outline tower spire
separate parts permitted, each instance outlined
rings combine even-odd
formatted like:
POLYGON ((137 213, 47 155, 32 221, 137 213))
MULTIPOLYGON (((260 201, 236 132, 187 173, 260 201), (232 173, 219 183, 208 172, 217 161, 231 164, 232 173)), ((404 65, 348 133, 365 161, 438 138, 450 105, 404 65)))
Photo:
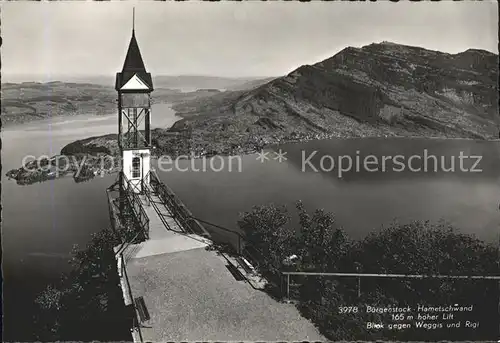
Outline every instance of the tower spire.
MULTIPOLYGON (((136 90, 151 92, 153 89, 153 85, 151 75, 146 70, 135 35, 135 7, 133 7, 132 26, 132 33, 127 53, 121 73, 118 73, 115 86, 116 90, 126 90, 131 88, 122 88, 133 78, 133 84, 138 87, 136 90)), ((132 87, 130 85, 126 87, 132 87)))

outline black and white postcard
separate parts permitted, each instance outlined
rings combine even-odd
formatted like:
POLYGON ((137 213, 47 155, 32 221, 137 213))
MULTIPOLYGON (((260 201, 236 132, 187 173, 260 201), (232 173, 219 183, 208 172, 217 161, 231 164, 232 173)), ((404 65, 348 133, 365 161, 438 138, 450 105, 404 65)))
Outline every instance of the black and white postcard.
POLYGON ((2 2, 1 7, 1 120, 3 320, 3 341, 199 342, 204 341, 496 341, 500 339, 500 145, 498 31, 498 2, 487 0, 430 2, 282 1, 209 2, 195 1, 98 1, 2 2))

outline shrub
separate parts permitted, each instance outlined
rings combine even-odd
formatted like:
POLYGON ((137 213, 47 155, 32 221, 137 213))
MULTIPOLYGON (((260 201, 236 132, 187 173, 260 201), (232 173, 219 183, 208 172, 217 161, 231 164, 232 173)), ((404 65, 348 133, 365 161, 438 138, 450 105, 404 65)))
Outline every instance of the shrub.
POLYGON ((119 286, 120 282, 116 267, 116 262, 113 249, 120 242, 111 230, 107 229, 93 235, 92 239, 85 249, 74 247, 70 263, 73 268, 69 273, 63 275, 61 279, 57 284, 48 286, 36 299, 38 310, 34 315, 35 335, 37 340, 48 341, 83 341, 98 340, 105 341, 130 339, 127 325, 130 319, 127 314, 119 286))
MULTIPOLYGON (((364 240, 352 241, 336 223, 334 215, 318 209, 311 216, 300 201, 296 206, 299 219, 298 228, 292 228, 289 214, 286 208, 272 205, 254 207, 250 212, 242 214, 239 224, 248 237, 248 242, 261 252, 259 264, 262 274, 277 277, 286 267, 282 260, 294 253, 300 258, 294 268, 298 271, 408 274, 497 275, 497 252, 496 248, 470 236, 458 233, 454 228, 442 222, 436 224, 417 221, 407 224, 394 223, 370 234, 364 240)), ((418 340, 456 339, 464 340, 491 339, 498 328, 498 284, 488 280, 364 278, 351 277, 305 276, 293 276, 292 283, 299 285, 296 289, 291 289, 290 295, 298 301, 297 306, 303 315, 314 322, 328 340, 370 340, 379 339, 418 340), (481 321, 480 327, 474 330, 464 328, 451 330, 444 325, 443 329, 428 330, 411 328, 403 330, 371 330, 366 327, 367 322, 392 323, 390 315, 364 313, 365 305, 385 307, 398 306, 411 306, 415 309, 418 304, 434 306, 456 304, 463 306, 473 305, 474 313, 456 319, 481 321), (339 313, 339 306, 358 306, 359 312, 351 315, 339 313)), ((273 294, 279 290, 269 289, 273 294)))

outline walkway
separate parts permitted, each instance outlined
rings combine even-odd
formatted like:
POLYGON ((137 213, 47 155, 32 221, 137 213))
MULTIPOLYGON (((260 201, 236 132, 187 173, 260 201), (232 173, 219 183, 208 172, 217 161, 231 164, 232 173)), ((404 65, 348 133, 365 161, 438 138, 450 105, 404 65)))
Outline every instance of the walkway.
POLYGON ((203 237, 191 234, 184 234, 177 222, 172 217, 170 211, 166 208, 157 195, 152 194, 151 199, 156 204, 160 214, 158 214, 154 206, 144 194, 140 196, 144 209, 149 219, 149 239, 139 244, 132 244, 125 250, 124 255, 125 259, 134 258, 138 258, 199 248, 206 247, 210 242, 203 237), (166 227, 160 217, 160 215, 164 218, 168 227, 166 227))
POLYGON ((152 205, 142 196, 144 208, 150 220, 150 239, 140 244, 129 246, 124 254, 127 272, 133 297, 143 297, 151 319, 142 324, 141 331, 144 342, 177 341, 297 341, 301 340, 314 341, 325 341, 311 322, 300 316, 294 305, 282 303, 274 300, 262 291, 256 289, 244 279, 235 277, 231 270, 231 264, 225 257, 214 251, 206 250, 209 242, 201 236, 184 234, 158 197, 152 196, 153 202, 157 203, 160 216, 152 205), (162 221, 160 215, 166 219, 167 228, 162 221))

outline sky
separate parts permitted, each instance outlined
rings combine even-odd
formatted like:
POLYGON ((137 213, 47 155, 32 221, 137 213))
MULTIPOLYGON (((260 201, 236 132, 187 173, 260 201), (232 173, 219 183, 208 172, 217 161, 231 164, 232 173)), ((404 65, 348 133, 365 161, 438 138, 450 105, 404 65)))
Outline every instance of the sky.
POLYGON ((91 75, 112 76, 121 69, 131 35, 132 7, 135 6, 136 35, 146 67, 154 75, 206 75, 228 77, 256 77, 285 75, 303 64, 312 64, 332 56, 347 46, 360 47, 375 42, 388 41, 452 53, 456 53, 472 48, 482 49, 498 53, 498 13, 495 1, 427 2, 421 3, 361 2, 246 2, 152 2, 148 1, 92 2, 21 2, 2 2, 1 9, 1 32, 3 36, 2 57, 2 81, 8 81, 12 75, 37 75, 48 80, 61 75, 82 76, 91 75))

